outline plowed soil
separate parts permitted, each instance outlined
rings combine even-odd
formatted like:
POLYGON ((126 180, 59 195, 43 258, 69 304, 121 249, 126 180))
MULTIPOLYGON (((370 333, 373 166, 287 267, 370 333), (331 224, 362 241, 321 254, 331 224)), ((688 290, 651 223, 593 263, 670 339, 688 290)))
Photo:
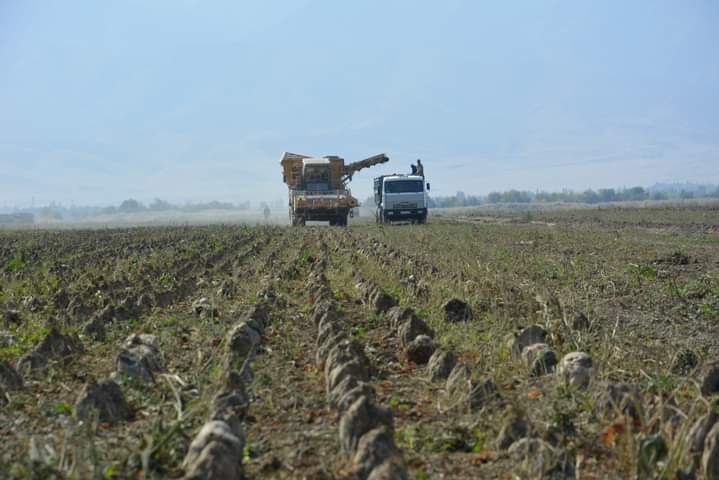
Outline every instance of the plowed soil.
POLYGON ((719 360, 719 218, 701 209, 701 228, 695 228, 696 208, 665 213, 655 222, 649 209, 603 212, 596 223, 584 211, 495 222, 431 217, 428 225, 351 225, 347 228, 256 226, 161 227, 97 230, 0 232, 0 360, 19 372, 24 382, 18 389, 0 382, 0 478, 181 478, 189 445, 209 415, 212 399, 227 367, 224 357, 227 334, 250 309, 262 304, 270 319, 248 367, 246 383, 250 401, 242 422, 246 438, 237 477, 354 479, 357 465, 340 446, 340 414, 329 407, 325 371, 317 359, 316 299, 311 293, 315 277, 324 276, 345 334, 360 343, 373 369, 369 382, 377 403, 393 410, 393 435, 410 479, 520 478, 671 478, 703 472, 700 458, 688 451, 689 431, 696 421, 717 406, 715 392, 700 390, 707 362, 719 360), (431 330, 433 347, 452 352, 469 373, 469 386, 492 382, 497 391, 470 401, 453 393, 445 380, 430 379, 427 365, 412 362, 393 316, 400 312, 375 303, 376 292, 386 293, 394 305, 408 309, 431 330), (531 365, 511 351, 516 334, 533 324, 547 332, 544 341, 559 361, 571 352, 585 352, 593 360, 588 388, 569 383, 557 366, 545 374, 530 375, 531 365), (127 403, 130 415, 117 421, 77 417, 76 404, 86 383, 106 379, 116 381, 127 403), (130 334, 156 335, 161 362, 150 383, 118 372, 118 358, 130 334), (46 365, 30 369, 27 357, 54 330, 75 339, 82 348, 48 355, 46 365), (606 409, 606 393, 620 383, 638 388, 638 413, 633 414, 617 402, 606 409), (518 418, 528 427, 508 445, 499 445, 504 426, 518 418), (466 303, 470 315, 457 322, 448 317, 444 304, 453 298, 466 303), (545 453, 517 449, 525 439, 536 439, 545 453), (662 223, 673 228, 645 228, 662 223))

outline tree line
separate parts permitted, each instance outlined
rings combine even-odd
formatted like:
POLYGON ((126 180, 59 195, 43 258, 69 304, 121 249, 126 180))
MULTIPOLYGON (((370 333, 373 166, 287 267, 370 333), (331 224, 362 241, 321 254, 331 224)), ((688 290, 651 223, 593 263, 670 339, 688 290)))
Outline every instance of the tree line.
POLYGON ((112 205, 104 207, 96 206, 69 206, 54 202, 49 205, 35 208, 7 209, 8 213, 29 213, 42 220, 78 220, 93 217, 99 215, 170 211, 193 212, 208 210, 246 210, 252 207, 249 201, 235 204, 227 202, 213 201, 202 203, 194 203, 176 204, 157 198, 146 204, 131 198, 123 201, 117 205, 112 205))
POLYGON ((189 203, 182 205, 174 204, 161 199, 157 198, 146 205, 141 202, 134 199, 127 199, 123 201, 117 206, 110 206, 102 208, 99 212, 104 214, 123 213, 136 213, 144 211, 167 211, 172 210, 190 212, 194 211, 213 210, 228 210, 235 209, 242 210, 249 209, 251 205, 250 202, 246 202, 235 204, 228 202, 213 201, 202 203, 189 203))
POLYGON ((483 204, 522 203, 577 203, 592 204, 610 202, 689 199, 694 198, 719 198, 719 187, 706 188, 668 189, 649 189, 639 186, 628 188, 616 189, 610 188, 594 190, 590 189, 580 192, 565 190, 561 192, 535 192, 515 190, 511 190, 500 192, 492 192, 486 195, 468 195, 460 191, 453 196, 434 197, 429 199, 429 208, 442 208, 466 206, 475 206, 483 204))

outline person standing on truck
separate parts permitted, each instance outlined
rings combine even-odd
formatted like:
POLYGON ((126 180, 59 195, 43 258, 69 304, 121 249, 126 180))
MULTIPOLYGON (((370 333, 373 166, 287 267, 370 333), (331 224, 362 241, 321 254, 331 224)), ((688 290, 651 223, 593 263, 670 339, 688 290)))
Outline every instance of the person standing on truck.
POLYGON ((415 164, 411 164, 411 173, 412 175, 416 175, 417 173, 417 166, 415 164))
POLYGON ((424 171, 423 166, 420 159, 417 159, 416 175, 418 175, 424 177, 424 171))

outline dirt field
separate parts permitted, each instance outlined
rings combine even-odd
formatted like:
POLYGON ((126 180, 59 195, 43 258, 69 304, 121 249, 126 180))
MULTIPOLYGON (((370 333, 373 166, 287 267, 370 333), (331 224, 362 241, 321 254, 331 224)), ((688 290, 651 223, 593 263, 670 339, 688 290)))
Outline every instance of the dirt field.
POLYGON ((379 478, 453 479, 488 478, 719 478, 719 214, 714 204, 655 209, 635 208, 516 212, 446 212, 424 225, 377 226, 366 221, 348 227, 204 226, 46 231, 0 231, 0 472, 0 478, 303 478, 321 479, 379 478))

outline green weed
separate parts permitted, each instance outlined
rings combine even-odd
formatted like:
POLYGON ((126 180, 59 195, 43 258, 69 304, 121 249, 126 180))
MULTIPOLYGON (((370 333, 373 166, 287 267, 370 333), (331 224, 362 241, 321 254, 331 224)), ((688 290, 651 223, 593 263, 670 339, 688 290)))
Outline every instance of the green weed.
POLYGON ((7 263, 7 269, 11 272, 17 273, 25 270, 27 263, 26 257, 24 252, 20 251, 7 263))

